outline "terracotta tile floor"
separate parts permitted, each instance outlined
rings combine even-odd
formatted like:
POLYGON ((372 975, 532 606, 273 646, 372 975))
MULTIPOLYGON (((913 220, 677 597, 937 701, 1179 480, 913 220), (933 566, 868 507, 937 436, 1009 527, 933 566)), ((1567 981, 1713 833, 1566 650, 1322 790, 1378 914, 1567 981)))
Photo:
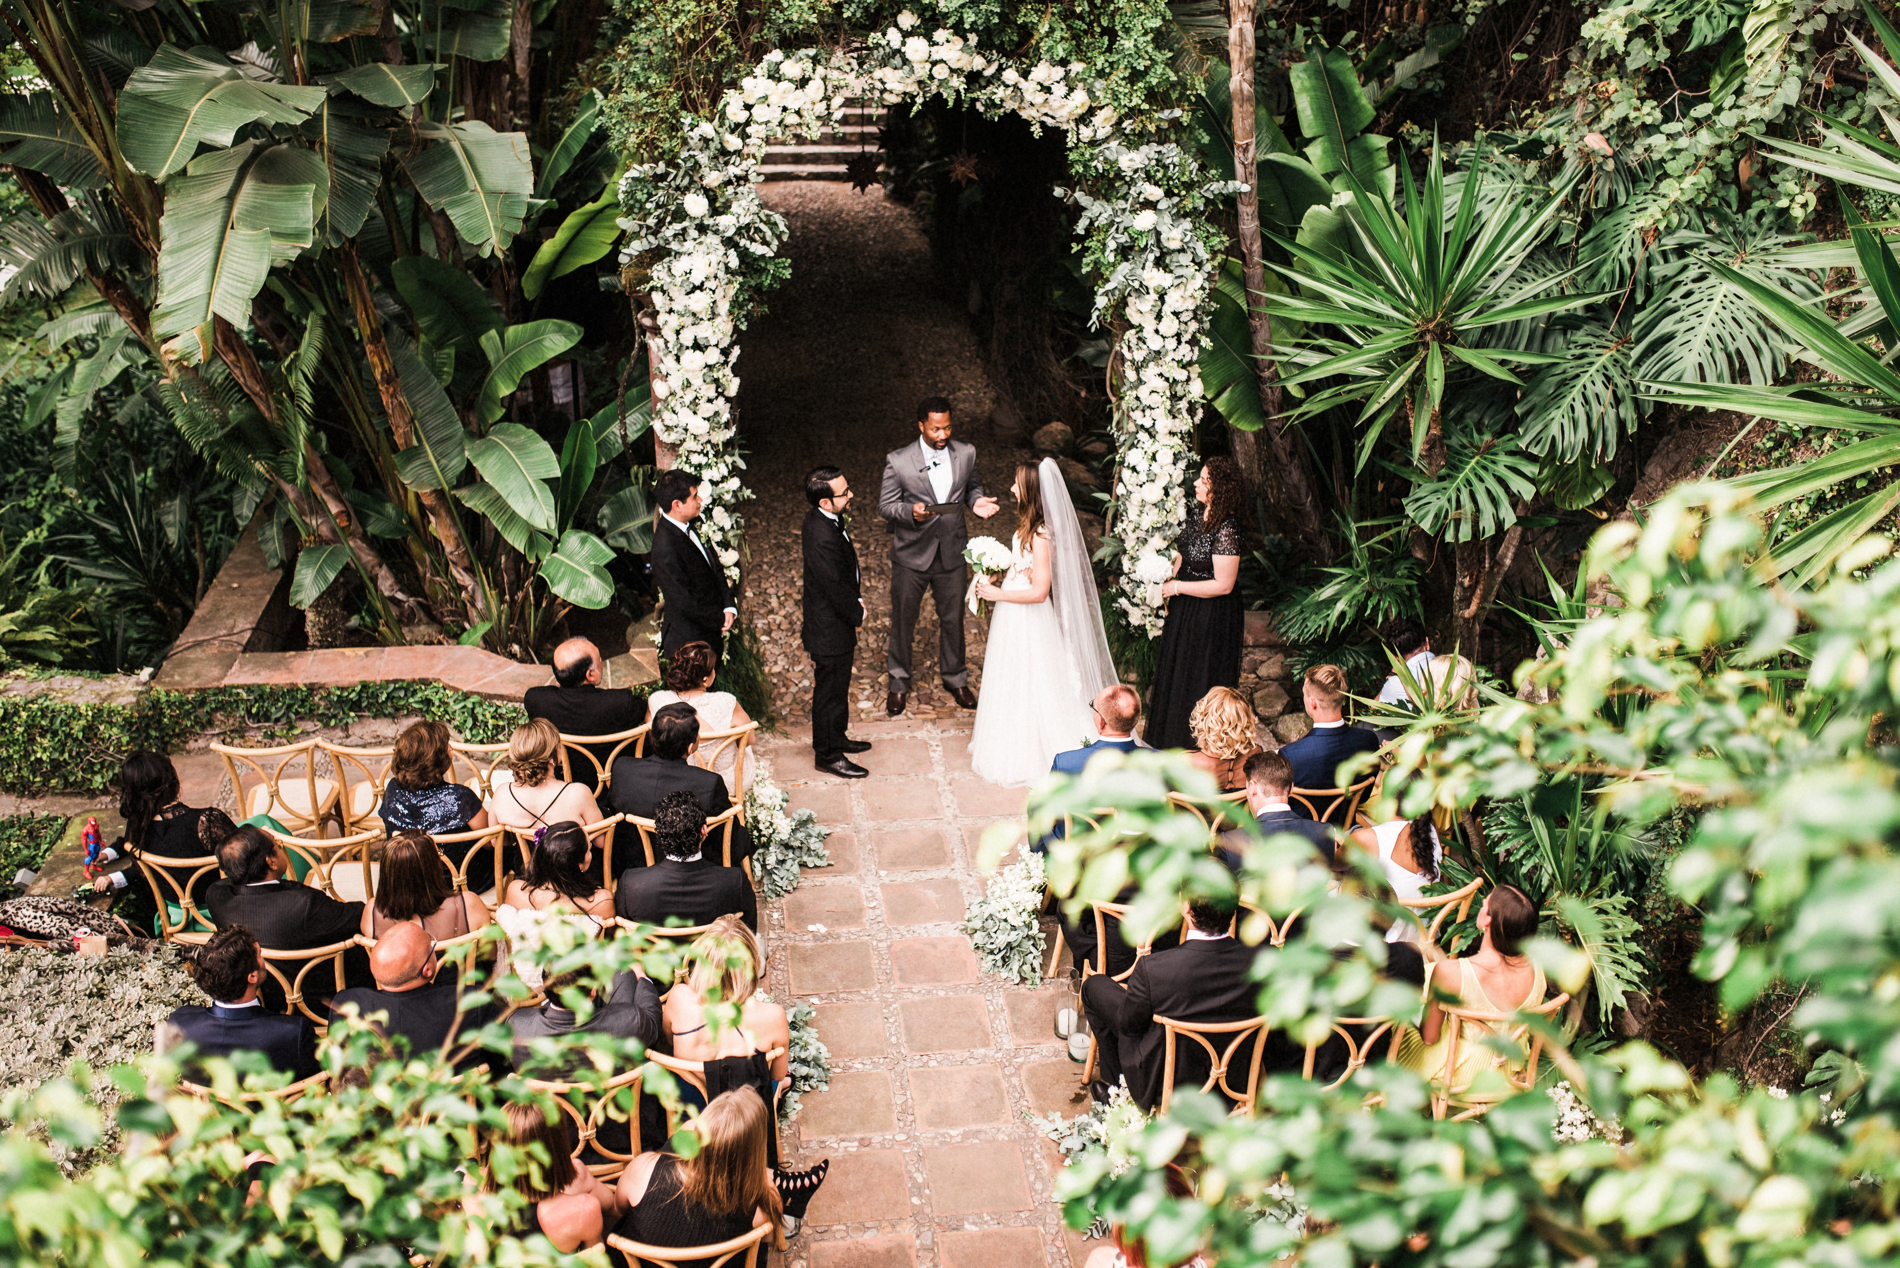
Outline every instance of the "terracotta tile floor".
POLYGON ((1013 1268, 1030 1265, 1079 1268, 1092 1245, 1065 1231, 1052 1195, 1052 1150, 1024 1115, 1081 1108, 1080 1067, 1069 1062, 1052 1028, 1060 991, 1028 988, 980 974, 968 939, 957 929, 967 903, 984 891, 974 858, 985 826, 1022 812, 1023 792, 990 787, 967 773, 967 718, 856 723, 851 732, 876 746, 858 759, 873 777, 851 783, 814 772, 804 728, 762 742, 776 780, 830 829, 840 868, 807 870, 798 892, 767 907, 771 984, 815 1005, 817 1030, 832 1051, 833 1089, 805 1097, 802 1115, 780 1136, 790 1166, 831 1158, 832 1171, 786 1261, 793 1268, 1013 1268))

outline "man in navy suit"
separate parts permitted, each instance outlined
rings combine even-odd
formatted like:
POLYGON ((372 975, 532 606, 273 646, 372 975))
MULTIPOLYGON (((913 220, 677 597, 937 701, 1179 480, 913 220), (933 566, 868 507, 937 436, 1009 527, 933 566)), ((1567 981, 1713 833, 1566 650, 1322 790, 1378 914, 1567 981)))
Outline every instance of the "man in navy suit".
MULTIPOLYGON (((1289 792, 1294 785, 1292 765, 1283 753, 1254 753, 1245 764, 1247 800, 1262 835, 1290 834, 1306 839, 1329 865, 1333 862, 1339 831, 1329 824, 1313 821, 1294 811, 1289 802, 1289 792)), ((1237 872, 1246 849, 1249 835, 1239 828, 1222 833, 1221 857, 1237 872)))
MULTIPOLYGON (((1080 774, 1088 763, 1105 752, 1129 753, 1140 747, 1132 735, 1140 714, 1140 696, 1127 685, 1113 684, 1098 694, 1093 703, 1094 721, 1099 739, 1085 747, 1056 754, 1051 771, 1074 775, 1080 774)), ((1066 915, 1058 916, 1077 965, 1093 957, 1098 946, 1092 912, 1085 910, 1075 924, 1066 915)), ((1133 961, 1134 951, 1119 937, 1119 920, 1105 914, 1105 925, 1110 941, 1110 972, 1119 972, 1133 961)), ((1049 841, 1065 834, 1059 823, 1052 832, 1030 845, 1038 853, 1046 853, 1049 841)))
POLYGON ((675 467, 659 474, 654 495, 660 509, 649 558, 653 573, 665 603, 662 619, 662 650, 669 657, 675 648, 697 641, 708 642, 717 657, 723 657, 723 639, 736 620, 737 611, 723 565, 695 528, 703 505, 697 478, 675 467))
MULTIPOLYGON (((1305 710, 1315 726, 1309 734, 1279 750, 1292 765, 1294 787, 1305 790, 1324 790, 1342 787, 1338 780, 1338 765, 1357 754, 1376 750, 1380 743, 1375 733, 1347 725, 1343 715, 1347 684, 1343 671, 1335 665, 1319 665, 1307 670, 1302 689, 1305 710)), ((1329 822, 1345 813, 1342 800, 1327 817, 1329 822)), ((1309 818, 1302 807, 1297 813, 1309 818)))
POLYGON ((258 993, 266 973, 257 938, 242 926, 228 925, 218 930, 195 956, 195 981, 212 1001, 211 1007, 190 1006, 176 1009, 168 1019, 203 1057, 225 1057, 238 1050, 262 1052, 274 1067, 299 1080, 318 1072, 315 1029, 309 1019, 299 1015, 285 1016, 266 1012, 258 993))

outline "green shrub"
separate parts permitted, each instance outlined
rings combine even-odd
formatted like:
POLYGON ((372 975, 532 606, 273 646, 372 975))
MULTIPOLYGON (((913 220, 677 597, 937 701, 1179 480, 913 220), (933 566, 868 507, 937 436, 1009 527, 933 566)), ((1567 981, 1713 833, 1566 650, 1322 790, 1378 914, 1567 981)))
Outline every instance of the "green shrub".
POLYGON ((6 882, 22 868, 37 871, 63 834, 68 821, 65 816, 45 813, 27 813, 0 818, 0 882, 6 882))

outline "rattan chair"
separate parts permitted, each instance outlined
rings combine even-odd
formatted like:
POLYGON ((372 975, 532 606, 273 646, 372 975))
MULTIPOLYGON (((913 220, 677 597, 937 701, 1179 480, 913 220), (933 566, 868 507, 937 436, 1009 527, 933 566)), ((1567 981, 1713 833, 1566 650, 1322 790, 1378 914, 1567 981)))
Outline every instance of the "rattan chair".
POLYGON ((491 800, 497 790, 514 780, 512 769, 508 764, 509 743, 479 744, 450 741, 450 780, 471 788, 487 803, 491 800))
POLYGON ((330 1077, 328 1071, 321 1071, 279 1089, 246 1089, 234 1097, 220 1096, 213 1088, 182 1079, 177 1083, 177 1091, 201 1100, 215 1101, 235 1109, 255 1110, 266 1102, 290 1103, 304 1095, 322 1090, 330 1077))
POLYGON ((1211 801, 1200 801, 1178 792, 1169 792, 1167 799, 1174 808, 1188 811, 1207 824, 1210 832, 1215 834, 1239 826, 1248 816, 1246 790, 1220 794, 1211 801))
POLYGON ((394 746, 354 747, 318 739, 317 746, 330 760, 339 786, 338 813, 345 834, 352 834, 383 827, 379 812, 388 780, 388 769, 394 753, 394 746))
POLYGON ((1361 813, 1361 808, 1376 792, 1384 773, 1383 769, 1344 788, 1318 789, 1292 788, 1288 801, 1296 807, 1304 807, 1309 817, 1317 821, 1332 823, 1345 833, 1357 826, 1371 826, 1361 813))
POLYGON ((733 758, 732 773, 727 779, 729 793, 735 805, 743 806, 747 765, 759 723, 752 721, 742 726, 721 731, 701 731, 696 751, 689 755, 688 762, 711 772, 727 754, 733 758))
POLYGON ((1467 917, 1472 903, 1483 883, 1483 878, 1479 877, 1449 893, 1418 898, 1399 898, 1399 902, 1410 911, 1420 930, 1420 950, 1430 959, 1445 960, 1450 958, 1450 953, 1439 945, 1438 939, 1455 908, 1457 921, 1462 923, 1467 917), (1424 922, 1430 913, 1429 926, 1424 922))
POLYGON ((505 827, 491 824, 488 828, 474 829, 460 833, 432 835, 431 839, 451 871, 454 889, 459 893, 469 890, 468 873, 473 862, 485 851, 492 855, 494 883, 490 888, 477 894, 490 908, 497 904, 507 871, 505 854, 508 831, 505 827), (459 862, 454 861, 442 847, 459 845, 471 843, 459 862))
POLYGON ((216 927, 208 913, 200 911, 192 897, 193 886, 202 878, 220 874, 219 861, 213 854, 181 859, 135 850, 135 860, 158 899, 158 917, 163 940, 199 945, 209 940, 216 927))
POLYGON ((630 750, 635 757, 643 757, 645 741, 650 731, 650 723, 629 730, 601 735, 561 735, 560 766, 563 778, 572 782, 590 783, 597 795, 611 785, 612 767, 621 755, 630 750), (597 757, 589 746, 609 746, 605 758, 597 757), (583 772, 578 781, 574 771, 583 772))
POLYGON ((1433 1118, 1463 1120, 1478 1117, 1499 1101, 1536 1087, 1544 1042, 1543 1035, 1521 1016, 1552 1018, 1566 1007, 1571 997, 1565 993, 1540 1004, 1505 1013, 1443 1003, 1439 1005, 1451 1034, 1442 1071, 1428 1073, 1431 1084, 1433 1118), (1483 1045, 1490 1059, 1468 1078, 1458 1075, 1462 1056, 1473 1045, 1483 1045), (1526 1052, 1521 1067, 1490 1048, 1486 1041, 1496 1034, 1526 1052), (1502 1076, 1502 1086, 1484 1076, 1490 1072, 1502 1076))
POLYGON ((343 823, 339 809, 341 786, 337 779, 318 774, 318 760, 323 751, 321 740, 311 739, 292 744, 261 748, 246 748, 213 742, 209 748, 223 756, 242 819, 267 814, 298 835, 319 836, 325 822, 343 823))
POLYGON ((1339 1087, 1367 1063, 1371 1053, 1381 1041, 1388 1043, 1387 1061, 1396 1057, 1402 1030, 1389 1018, 1336 1017, 1328 1040, 1306 1045, 1302 1069, 1302 1078, 1309 1081, 1314 1079, 1317 1053, 1335 1035, 1343 1042, 1347 1051, 1347 1063, 1343 1072, 1324 1086, 1329 1090, 1339 1087), (1369 1033, 1355 1036, 1350 1027, 1373 1027, 1369 1033))
MULTIPOLYGON (((263 989, 268 996, 273 985, 282 996, 282 1008, 272 1011, 297 1012, 312 1021, 319 1035, 327 1031, 329 1019, 328 1000, 346 987, 344 957, 351 949, 362 945, 362 939, 354 936, 347 940, 319 947, 290 950, 260 948, 265 974, 263 989), (306 985, 312 974, 327 966, 333 975, 331 988, 325 996, 321 1013, 311 1007, 305 993, 306 985)), ((267 1007, 279 1001, 269 1000, 267 1007)))
MULTIPOLYGON (((613 865, 618 825, 633 818, 622 814, 615 814, 597 822, 580 826, 591 841, 601 872, 602 888, 613 891, 619 873, 613 865)), ((532 863, 537 828, 522 828, 507 826, 499 829, 514 841, 517 855, 524 870, 532 863)), ((497 870, 496 899, 505 893, 507 877, 497 870)))
POLYGON ((644 1072, 638 1069, 618 1075, 599 1086, 587 1083, 524 1079, 528 1089, 550 1095, 567 1123, 570 1135, 576 1142, 572 1152, 574 1163, 592 1173, 597 1178, 611 1183, 642 1150, 639 1104, 644 1072), (601 1126, 608 1121, 627 1122, 630 1143, 624 1151, 615 1147, 616 1142, 602 1142, 599 1137, 601 1126), (601 1160, 593 1162, 585 1161, 590 1150, 601 1160))
POLYGON ((380 871, 380 846, 387 838, 379 825, 349 836, 333 838, 313 838, 280 833, 268 827, 261 829, 290 855, 305 865, 302 880, 341 901, 372 901, 380 871))
MULTIPOLYGON (((1107 973, 1107 915, 1124 921, 1130 908, 1127 904, 1101 902, 1090 905, 1096 932, 1096 950, 1099 963, 1085 959, 1082 964, 1082 975, 1085 983, 1090 977, 1107 973)), ((1152 941, 1135 946, 1135 961, 1119 973, 1107 975, 1114 981, 1124 984, 1143 958, 1152 952, 1152 941)), ((1083 1077, 1084 1085, 1094 1077, 1097 1063, 1097 1038, 1091 1024, 1088 1053, 1084 1065, 1083 1077)))
MULTIPOLYGON (((734 826, 743 822, 742 805, 733 805, 718 815, 707 819, 705 825, 708 834, 703 849, 717 850, 723 866, 732 866, 734 826)), ((623 818, 637 830, 647 866, 653 866, 657 858, 654 846, 654 820, 626 814, 623 818)), ((749 858, 740 861, 750 879, 749 858)))
POLYGON ((615 1234, 608 1234, 607 1244, 627 1257, 630 1268, 679 1268, 684 1264, 698 1265, 702 1268, 757 1268, 761 1263, 761 1247, 777 1230, 768 1222, 756 1227, 746 1234, 722 1243, 705 1246, 681 1248, 649 1246, 615 1234))
POLYGON ((1236 1113, 1253 1116, 1269 1025, 1265 1017, 1225 1023, 1190 1023, 1156 1015, 1152 1023, 1164 1028, 1164 1075, 1158 1113, 1166 1113, 1170 1105, 1176 1072, 1179 1037, 1185 1035, 1207 1052, 1212 1068, 1200 1091, 1218 1092, 1236 1103, 1236 1113), (1232 1065, 1241 1047, 1253 1038, 1244 1089, 1235 1089, 1230 1082, 1232 1065), (1223 1047, 1216 1049, 1214 1039, 1230 1035, 1223 1047))

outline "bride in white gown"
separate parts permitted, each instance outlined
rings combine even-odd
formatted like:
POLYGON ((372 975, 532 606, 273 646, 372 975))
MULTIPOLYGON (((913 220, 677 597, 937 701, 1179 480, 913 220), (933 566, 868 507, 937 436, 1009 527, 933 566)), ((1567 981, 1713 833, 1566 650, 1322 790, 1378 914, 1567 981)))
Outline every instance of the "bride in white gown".
POLYGON ((988 782, 1005 786, 1028 786, 1048 775, 1055 754, 1083 746, 1094 734, 1090 709, 1097 693, 1117 681, 1105 638, 1098 597, 1080 527, 1056 462, 1047 458, 1039 465, 1019 463, 1013 488, 1020 510, 1013 540, 1014 562, 999 584, 982 577, 975 584, 976 596, 994 603, 984 661, 980 695, 970 747, 973 771, 988 782))

